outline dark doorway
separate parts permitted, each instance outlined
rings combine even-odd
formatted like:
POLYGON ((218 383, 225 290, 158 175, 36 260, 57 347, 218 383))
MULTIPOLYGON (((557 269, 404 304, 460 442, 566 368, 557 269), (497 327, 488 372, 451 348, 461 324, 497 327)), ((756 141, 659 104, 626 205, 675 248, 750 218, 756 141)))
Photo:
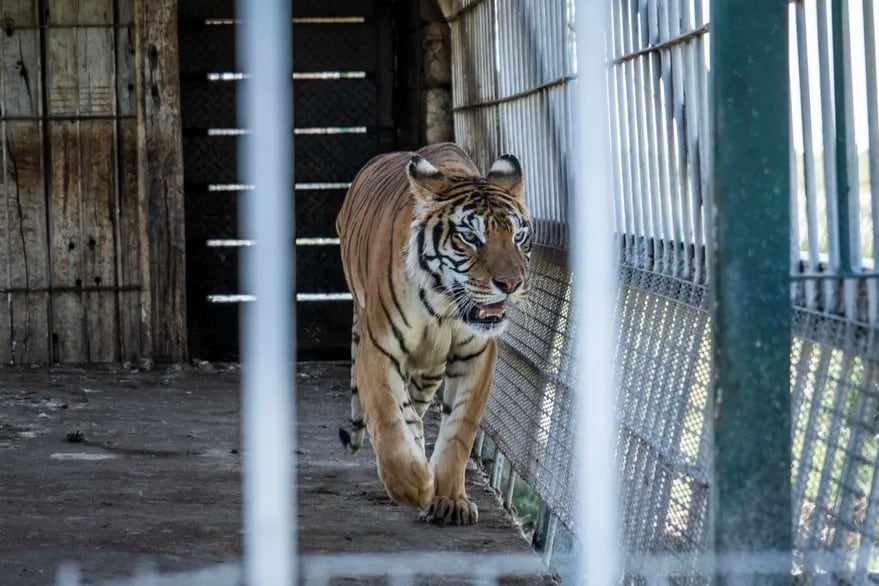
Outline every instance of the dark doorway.
MULTIPOLYGON (((347 358, 350 341, 351 304, 342 272, 334 220, 348 185, 358 170, 371 156, 396 148, 393 102, 394 70, 392 3, 386 0, 298 0, 293 3, 295 175, 297 318, 298 353, 299 359, 347 358)), ((236 90, 248 80, 236 66, 234 1, 180 0, 179 20, 186 217, 188 324, 191 356, 214 360, 238 359, 238 310, 243 302, 237 276, 239 251, 249 244, 237 237, 237 202, 250 192, 237 178, 236 149, 242 130, 236 123, 236 90)))

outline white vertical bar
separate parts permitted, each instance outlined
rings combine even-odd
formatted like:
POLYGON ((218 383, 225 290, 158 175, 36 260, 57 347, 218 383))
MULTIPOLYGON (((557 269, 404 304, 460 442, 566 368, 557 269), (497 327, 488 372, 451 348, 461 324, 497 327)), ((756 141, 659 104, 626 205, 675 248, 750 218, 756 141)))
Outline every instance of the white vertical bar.
MULTIPOLYGON (((849 3, 846 1, 841 3, 843 39, 832 39, 835 46, 838 42, 845 55, 841 72, 834 69, 834 84, 842 89, 845 123, 845 145, 847 169, 836 168, 837 174, 843 173, 848 179, 847 209, 842 211, 848 215, 849 233, 839 235, 849 239, 849 259, 843 259, 848 261, 853 271, 861 271, 863 267, 860 237, 858 167, 858 158, 854 133, 854 123, 853 82, 851 56, 852 51, 851 40, 851 21, 849 3)), ((857 303, 858 292, 857 281, 851 279, 843 280, 844 310, 846 316, 851 319, 859 319, 857 303)))
MULTIPOLYGON (((671 266, 670 275, 679 275, 679 267, 684 263, 681 259, 681 249, 683 240, 682 215, 679 203, 681 199, 679 192, 680 187, 678 163, 679 159, 675 134, 675 92, 672 78, 676 77, 677 65, 673 66, 674 54, 674 48, 665 53, 662 62, 662 81, 663 111, 665 118, 665 130, 664 137, 667 154, 666 160, 668 169, 667 222, 670 237, 673 241, 671 253, 671 266)), ((669 0, 659 0, 659 36, 660 42, 670 40, 669 11, 669 0)))
MULTIPOLYGON (((680 218, 681 239, 679 245, 681 252, 678 268, 678 275, 688 279, 691 275, 690 270, 689 246, 692 234, 692 222, 688 197, 687 145, 685 117, 684 57, 683 48, 677 42, 672 48, 672 62, 673 94, 672 105, 675 124, 674 128, 675 145, 677 160, 676 168, 677 178, 676 194, 678 198, 677 204, 680 218)), ((680 0, 669 0, 667 19, 669 27, 669 38, 676 38, 681 34, 680 17, 680 0)))
MULTIPOLYGON (((636 240, 639 257, 639 267, 645 269, 652 270, 652 266, 648 266, 648 242, 650 235, 650 212, 648 199, 650 187, 647 171, 646 153, 647 147, 644 135, 643 112, 643 102, 640 95, 640 88, 642 84, 642 58, 636 58, 629 61, 629 66, 632 71, 631 85, 632 119, 633 141, 636 146, 634 151, 637 157, 636 204, 639 214, 639 222, 636 240)), ((623 15, 627 51, 632 52, 639 50, 637 32, 637 8, 638 0, 628 0, 626 7, 628 13, 623 15)))
MULTIPOLYGON (((610 68, 608 75, 608 102, 611 127, 611 143, 613 174, 614 212, 618 237, 622 239, 626 234, 625 224, 626 216, 624 178, 627 169, 622 160, 621 113, 617 105, 623 100, 619 79, 620 66, 615 65, 610 68)), ((618 55, 614 43, 620 34, 613 27, 613 16, 611 21, 606 39, 606 50, 612 59, 618 55)))
MULTIPOLYGON (((658 176, 654 184, 654 192, 657 199, 657 211, 662 254, 660 271, 667 273, 671 270, 670 264, 671 260, 669 246, 672 239, 670 225, 667 221, 669 216, 668 209, 668 163, 666 158, 661 94, 662 90, 661 85, 661 59, 659 53, 655 52, 650 57, 650 64, 651 74, 650 79, 651 97, 653 104, 652 121, 651 148, 655 151, 654 155, 658 176)), ((659 26, 658 1, 651 1, 648 6, 647 26, 648 30, 645 44, 655 45, 661 42, 659 26)))
POLYGON ((572 195, 571 243, 574 315, 582 326, 587 310, 589 327, 576 327, 574 343, 580 372, 589 373, 589 377, 578 377, 574 389, 576 432, 576 445, 581 446, 580 458, 575 460, 575 485, 579 487, 575 523, 579 531, 580 544, 576 553, 576 568, 578 579, 597 586, 616 584, 620 577, 617 529, 616 474, 613 457, 616 436, 612 363, 614 346, 607 341, 614 339, 613 306, 615 295, 615 256, 613 246, 610 168, 610 145, 608 133, 607 110, 605 37, 609 16, 606 2, 576 0, 576 27, 578 76, 574 105, 574 150, 575 189, 572 195))
POLYGON ((236 8, 242 19, 237 31, 238 63, 252 78, 243 85, 239 107, 240 126, 251 129, 251 134, 240 139, 239 163, 241 179, 256 186, 244 199, 239 225, 243 238, 259 238, 258 245, 247 248, 239 270, 247 293, 255 294, 256 302, 243 305, 242 351, 244 482, 245 571, 248 585, 293 585, 296 574, 294 497, 295 481, 292 457, 295 438, 293 357, 294 339, 293 292, 292 175, 292 35, 290 1, 254 2, 238 0, 236 8))
MULTIPOLYGON (((873 270, 879 269, 879 220, 879 87, 877 87, 877 70, 875 18, 873 8, 873 0, 863 0, 863 11, 867 104, 869 147, 868 161, 871 193, 870 206, 872 217, 872 248, 873 270)), ((875 325, 879 320, 879 285, 875 279, 869 279, 867 283, 868 299, 868 319, 870 324, 875 325)))
MULTIPOLYGON (((626 64, 621 64, 614 67, 614 76, 615 86, 617 90, 615 107, 625 100, 625 106, 618 108, 618 122, 616 130, 619 137, 619 155, 621 162, 621 197, 623 213, 623 226, 621 234, 624 238, 624 249, 626 261, 633 265, 633 250, 632 239, 635 232, 634 222, 635 214, 634 208, 632 160, 631 155, 629 126, 631 122, 631 115, 628 106, 628 86, 626 68, 626 64)), ((613 41, 614 57, 621 57, 625 52, 623 36, 621 11, 622 7, 620 1, 613 1, 612 6, 612 21, 610 29, 614 31, 613 41)))
MULTIPOLYGON (((826 203, 826 217, 828 236, 828 250, 831 268, 835 270, 839 269, 839 250, 837 212, 835 126, 834 100, 831 77, 832 65, 829 42, 828 17, 827 5, 829 0, 817 0, 817 28, 819 63, 820 97, 818 103, 821 107, 822 125, 824 179, 826 203)), ((835 308, 837 301, 837 283, 830 279, 824 279, 825 308, 835 308)))
MULTIPOLYGON (((652 162, 652 153, 655 149, 655 137, 650 136, 652 126, 650 114, 650 101, 648 92, 650 75, 649 56, 644 55, 635 59, 637 92, 636 97, 637 101, 641 170, 642 192, 644 200, 644 208, 647 219, 645 223, 644 244, 645 256, 649 255, 647 268, 652 271, 657 270, 656 245, 657 240, 656 219, 657 212, 655 199, 656 189, 656 175, 652 162)), ((639 0, 631 5, 632 40, 633 48, 639 50, 646 47, 649 42, 646 29, 646 0, 639 0)))
MULTIPOLYGON (((796 40, 798 60, 799 90, 801 109, 801 121, 804 153, 803 162, 805 193, 805 208, 807 223, 808 254, 809 272, 817 272, 820 264, 819 254, 820 250, 817 202, 817 193, 815 165, 815 152, 813 144, 811 78, 808 60, 808 30, 806 24, 806 9, 804 3, 797 3, 793 6, 796 13, 796 40)), ((807 308, 817 308, 817 291, 814 282, 810 281, 805 284, 807 308)), ((791 188, 799 199, 798 182, 793 182, 791 188)), ((790 217, 795 226, 799 216, 790 217)), ((795 243, 799 251, 799 240, 795 243)), ((830 108, 831 103, 824 106, 830 108)))
MULTIPOLYGON (((699 139, 700 130, 699 126, 701 119, 700 110, 708 102, 703 102, 701 96, 701 82, 697 76, 696 61, 699 56, 695 41, 685 47, 685 68, 681 72, 684 78, 686 111, 688 119, 686 140, 688 145, 687 150, 690 171, 689 175, 691 207, 693 225, 692 232, 694 251, 694 269, 693 280, 697 283, 703 283, 703 250, 704 240, 702 198, 701 163, 699 139)), ((682 4, 683 12, 682 17, 686 25, 682 28, 692 30, 693 17, 689 0, 684 0, 682 4)))

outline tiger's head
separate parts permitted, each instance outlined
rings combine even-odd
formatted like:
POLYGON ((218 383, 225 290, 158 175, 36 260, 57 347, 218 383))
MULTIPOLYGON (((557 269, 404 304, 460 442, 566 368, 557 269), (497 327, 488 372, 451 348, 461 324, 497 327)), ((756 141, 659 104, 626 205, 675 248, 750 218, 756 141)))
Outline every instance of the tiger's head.
POLYGON ((486 177, 446 175, 419 154, 411 158, 407 170, 415 205, 409 249, 409 271, 419 279, 421 287, 443 295, 450 301, 450 312, 471 330, 482 335, 499 335, 507 325, 506 306, 522 301, 529 292, 529 265, 532 243, 531 216, 523 201, 523 178, 521 166, 515 157, 509 154, 499 157, 486 177))

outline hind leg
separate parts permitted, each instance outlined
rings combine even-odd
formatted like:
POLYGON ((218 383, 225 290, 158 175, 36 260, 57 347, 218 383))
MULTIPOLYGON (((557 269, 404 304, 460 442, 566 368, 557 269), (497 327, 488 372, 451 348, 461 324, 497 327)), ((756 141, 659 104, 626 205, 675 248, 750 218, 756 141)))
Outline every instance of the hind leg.
POLYGON ((353 314, 351 348, 350 407, 351 415, 350 420, 352 429, 350 433, 346 430, 340 428, 339 433, 342 443, 352 454, 357 452, 362 446, 365 437, 366 427, 366 421, 360 398, 357 382, 357 365, 358 349, 360 341, 360 332, 358 312, 355 307, 353 314))

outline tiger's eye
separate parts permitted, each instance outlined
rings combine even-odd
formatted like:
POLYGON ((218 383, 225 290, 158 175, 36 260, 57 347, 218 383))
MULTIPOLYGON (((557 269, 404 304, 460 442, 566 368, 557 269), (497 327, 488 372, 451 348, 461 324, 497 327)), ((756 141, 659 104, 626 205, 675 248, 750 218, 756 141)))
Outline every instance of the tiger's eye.
POLYGON ((478 236, 471 232, 459 232, 459 236, 466 242, 478 248, 482 243, 478 236))

